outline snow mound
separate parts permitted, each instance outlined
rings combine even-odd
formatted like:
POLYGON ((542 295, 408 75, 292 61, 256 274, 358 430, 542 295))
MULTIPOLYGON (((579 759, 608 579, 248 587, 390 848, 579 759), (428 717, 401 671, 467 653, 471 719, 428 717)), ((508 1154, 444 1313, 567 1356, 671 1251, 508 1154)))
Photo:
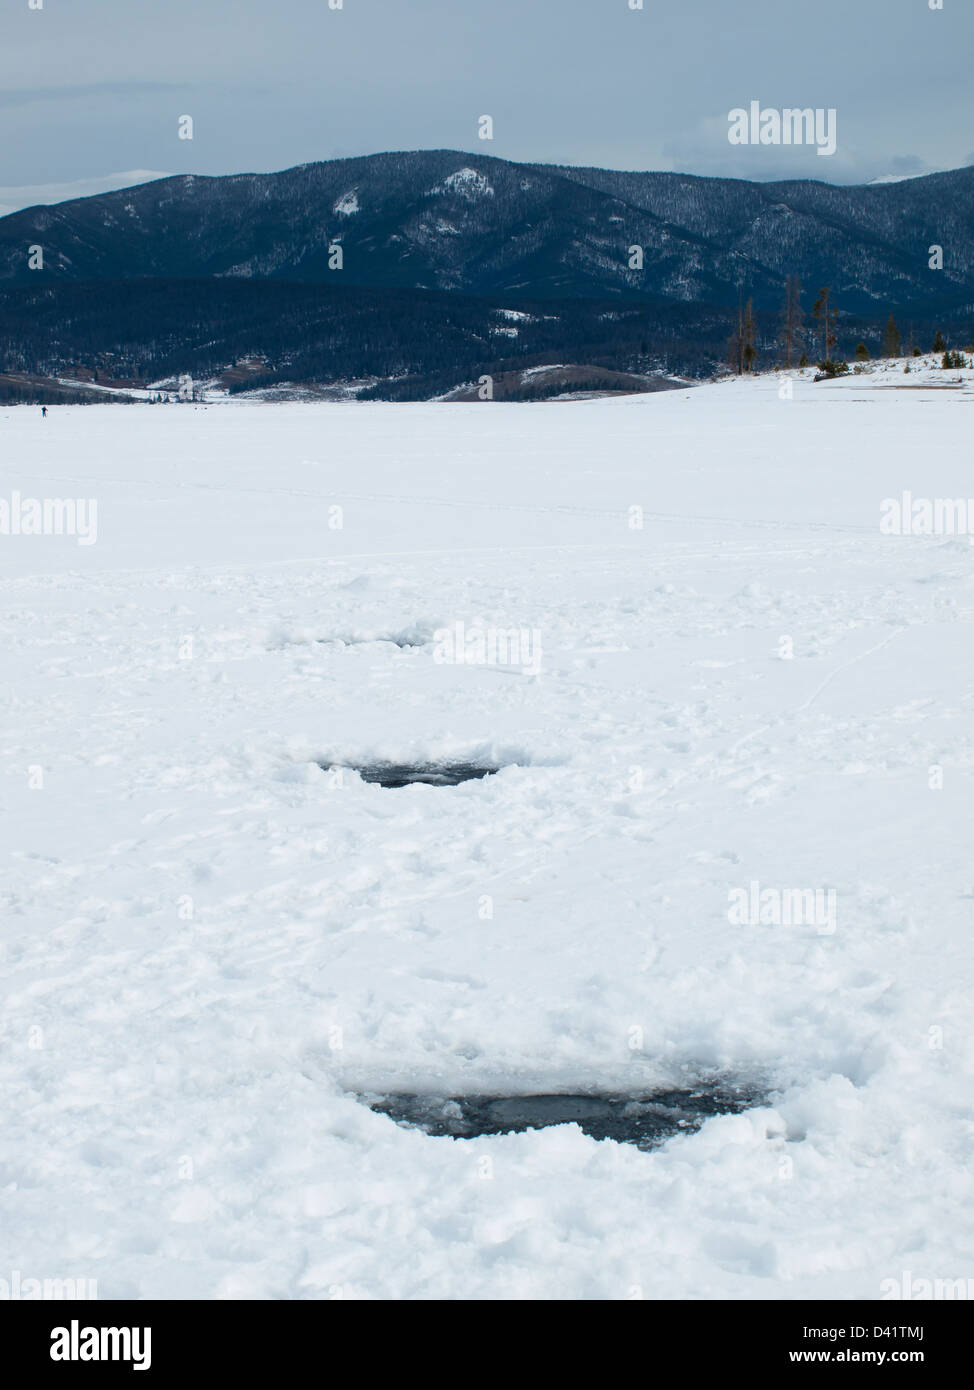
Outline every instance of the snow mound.
POLYGON ((432 195, 453 194, 472 201, 485 197, 493 197, 496 192, 485 175, 470 167, 464 167, 445 178, 442 183, 430 190, 432 195))

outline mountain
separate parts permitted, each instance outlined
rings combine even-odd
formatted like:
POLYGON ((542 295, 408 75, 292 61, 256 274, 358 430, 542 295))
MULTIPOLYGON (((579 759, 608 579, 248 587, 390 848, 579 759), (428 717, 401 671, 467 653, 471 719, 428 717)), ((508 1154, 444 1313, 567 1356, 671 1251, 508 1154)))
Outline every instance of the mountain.
POLYGON ((758 365, 776 361, 778 323, 785 278, 796 273, 804 285, 806 310, 819 286, 829 284, 839 310, 837 353, 849 357, 861 338, 876 354, 889 311, 926 347, 941 328, 955 347, 974 340, 974 167, 888 184, 843 188, 810 181, 763 184, 670 174, 532 165, 450 151, 384 154, 305 165, 278 174, 220 177, 176 176, 52 205, 27 208, 0 219, 0 379, 0 396, 17 399, 58 377, 99 390, 128 389, 190 373, 237 390, 276 390, 286 383, 355 384, 359 394, 390 399, 466 398, 470 383, 490 374, 508 399, 569 390, 628 389, 634 377, 665 385, 670 376, 708 376, 724 358, 742 287, 758 308, 758 365), (932 245, 944 246, 945 270, 927 268, 932 245), (29 269, 30 248, 43 247, 44 269, 29 269), (643 270, 629 267, 633 246, 643 248, 643 270))
POLYGON ((607 382, 606 373, 634 373, 657 380, 675 372, 707 376, 731 329, 731 314, 705 306, 633 303, 611 305, 592 299, 519 301, 515 310, 500 300, 441 291, 406 290, 260 280, 154 279, 79 282, 0 288, 0 374, 94 382, 98 388, 145 386, 189 373, 196 379, 220 380, 231 389, 255 390, 283 383, 356 382, 373 397, 404 400, 440 396, 490 373, 498 382, 496 398, 511 397, 514 375, 526 374, 517 394, 530 399, 554 385, 540 367, 562 363, 565 389, 586 389, 597 377, 607 389, 624 389, 620 381, 607 382), (224 370, 244 362, 244 372, 224 370))
POLYGON ((51 204, 79 199, 167 177, 164 173, 156 171, 134 170, 56 184, 21 186, 0 186, 0 217, 40 204, 51 204))
MULTIPOLYGON (((876 185, 839 187, 813 180, 760 183, 665 173, 625 173, 594 169, 561 168, 561 175, 642 209, 705 243, 715 264, 720 256, 734 255, 738 264, 760 268, 780 293, 785 275, 796 273, 808 291, 830 284, 839 302, 854 313, 874 314, 879 306, 894 306, 903 311, 951 307, 971 313, 974 302, 974 165, 964 169, 876 185), (930 270, 930 248, 936 244, 944 249, 944 270, 930 270)), ((760 278, 744 280, 756 303, 768 308, 760 278)))
POLYGON ((109 279, 214 277, 526 297, 535 300, 581 298, 735 305, 741 282, 760 310, 778 307, 786 275, 796 273, 810 292, 828 282, 844 310, 875 317, 888 310, 968 313, 974 300, 974 167, 876 186, 836 187, 813 181, 761 183, 683 175, 532 165, 454 151, 381 154, 305 165, 279 173, 220 177, 178 176, 60 204, 24 209, 0 219, 0 283, 30 285, 109 279), (928 269, 928 247, 944 247, 945 270, 928 269), (28 247, 44 247, 45 270, 28 269, 28 247), (629 247, 643 247, 644 269, 629 269, 629 247), (342 246, 343 269, 330 269, 329 246, 342 246))

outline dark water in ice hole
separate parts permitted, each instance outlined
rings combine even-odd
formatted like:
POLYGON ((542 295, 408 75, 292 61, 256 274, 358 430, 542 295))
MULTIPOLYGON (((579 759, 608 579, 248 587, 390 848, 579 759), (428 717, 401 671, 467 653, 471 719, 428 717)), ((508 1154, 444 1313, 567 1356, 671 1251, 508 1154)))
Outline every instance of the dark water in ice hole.
POLYGON ((636 1095, 613 1094, 603 1095, 462 1096, 447 1098, 424 1095, 391 1094, 368 1100, 371 1109, 401 1124, 417 1127, 434 1137, 473 1138, 575 1122, 589 1137, 630 1143, 643 1150, 653 1149, 675 1135, 695 1131, 711 1116, 738 1113, 764 1101, 764 1095, 753 1089, 725 1083, 636 1095))
MULTIPOLYGON (((395 764, 383 763, 356 768, 363 781, 374 783, 387 788, 400 788, 418 783, 422 783, 434 786, 454 786, 466 781, 484 778, 497 772, 498 767, 478 765, 466 761, 449 764, 395 764)), ((335 764, 319 764, 327 771, 335 764)))

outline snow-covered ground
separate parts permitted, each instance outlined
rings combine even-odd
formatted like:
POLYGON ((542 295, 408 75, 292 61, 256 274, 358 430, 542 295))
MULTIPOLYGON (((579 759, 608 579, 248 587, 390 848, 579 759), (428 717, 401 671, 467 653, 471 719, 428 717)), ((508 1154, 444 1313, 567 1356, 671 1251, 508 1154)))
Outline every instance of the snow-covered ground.
POLYGON ((972 1117, 974 550, 966 536, 880 534, 884 498, 970 496, 974 386, 934 391, 945 373, 897 369, 827 385, 798 375, 791 400, 775 376, 678 392, 571 404, 98 406, 0 410, 0 499, 96 499, 97 544, 65 536, 1 536, 0 814, 3 1008, 0 1058, 0 1276, 97 1278, 100 1297, 876 1298, 887 1280, 972 1277, 972 1117), (716 1120, 650 1154, 565 1127, 467 1142, 405 1130, 353 1098, 359 1091, 522 1092, 679 1085, 714 1068, 770 1089, 767 1105, 716 1120), (318 762, 495 757, 504 771, 457 787, 386 790, 318 762), (541 665, 450 664, 438 631, 528 633, 541 665), (819 889, 835 915, 794 925, 729 920, 753 882, 772 895, 819 889))

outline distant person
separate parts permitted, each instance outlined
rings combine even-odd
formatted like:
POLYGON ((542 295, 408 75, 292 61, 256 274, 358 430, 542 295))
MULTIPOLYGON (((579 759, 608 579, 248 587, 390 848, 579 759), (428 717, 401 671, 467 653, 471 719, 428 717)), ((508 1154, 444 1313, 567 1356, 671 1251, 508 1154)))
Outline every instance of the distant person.
POLYGON ((47 408, 46 406, 42 406, 42 417, 46 418, 47 412, 47 408))

